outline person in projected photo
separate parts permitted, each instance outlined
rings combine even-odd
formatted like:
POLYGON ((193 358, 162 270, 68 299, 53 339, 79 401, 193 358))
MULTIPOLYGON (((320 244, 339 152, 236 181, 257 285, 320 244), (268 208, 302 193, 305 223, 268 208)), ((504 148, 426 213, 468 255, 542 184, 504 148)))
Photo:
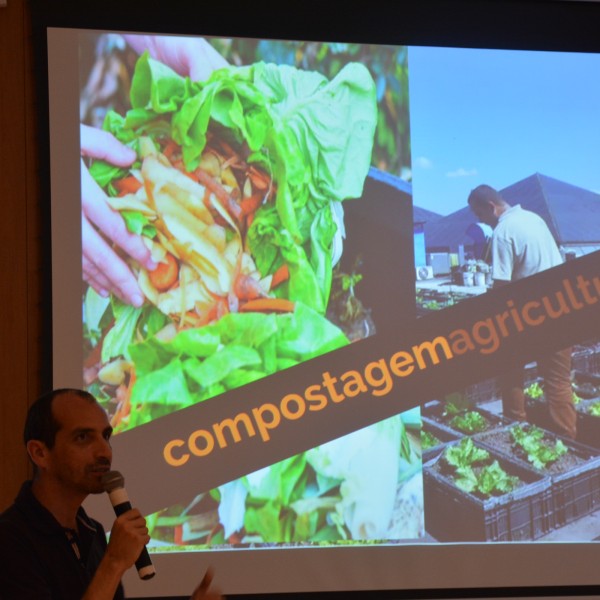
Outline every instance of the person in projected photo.
MULTIPOLYGON (((91 394, 77 389, 59 389, 42 396, 29 409, 24 429, 24 440, 29 459, 33 465, 33 479, 24 483, 13 505, 0 515, 0 595, 3 600, 104 600, 125 598, 121 578, 134 563, 150 539, 145 519, 135 507, 115 519, 108 544, 102 525, 88 516, 81 505, 88 495, 103 493, 102 475, 110 470, 112 458, 110 439, 112 431, 106 413, 91 394)), ((192 595, 190 600, 217 600, 222 597, 218 590, 211 589, 212 572, 210 568, 192 595)))
MULTIPOLYGON (((122 217, 108 206, 105 194, 91 176, 83 159, 81 165, 82 241, 82 261, 83 279, 105 298, 112 292, 126 303, 139 307, 143 304, 144 298, 137 281, 127 264, 117 253, 110 244, 114 244, 128 256, 150 270, 156 269, 156 265, 141 237, 128 231, 122 217)), ((189 75, 194 80, 203 80, 214 70, 227 65, 227 61, 203 38, 187 38, 171 36, 124 35, 124 39, 138 54, 147 49, 152 57, 164 63, 183 76, 189 75)), ((102 159, 116 166, 125 167, 130 166, 136 158, 136 153, 107 132, 82 124, 80 132, 81 155, 85 158, 102 159)))
MULTIPOLYGON (((544 220, 538 215, 522 208, 519 204, 509 205, 497 191, 488 185, 480 185, 471 192, 468 198, 468 204, 479 220, 493 227, 491 246, 493 287, 498 287, 529 276, 561 264, 563 260, 555 240, 544 220)), ((537 371, 544 381, 544 392, 551 419, 558 433, 574 439, 576 435, 576 415, 571 384, 571 347, 537 357, 537 371)), ((499 379, 504 416, 517 420, 526 420, 524 367, 503 373, 499 379)))

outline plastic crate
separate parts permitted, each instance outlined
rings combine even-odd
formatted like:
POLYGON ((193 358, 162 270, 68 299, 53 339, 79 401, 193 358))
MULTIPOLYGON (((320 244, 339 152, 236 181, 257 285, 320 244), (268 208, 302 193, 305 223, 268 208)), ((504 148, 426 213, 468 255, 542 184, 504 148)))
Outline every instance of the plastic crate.
MULTIPOLYGON (((543 429, 553 431, 554 425, 550 415, 544 395, 537 398, 532 398, 525 394, 525 408, 528 422, 537 426, 543 429)), ((544 383, 542 378, 538 377, 528 382, 527 386, 536 383, 540 384, 543 388, 544 383)))
MULTIPOLYGON (((444 417, 444 403, 439 401, 433 401, 426 404, 422 407, 421 414, 437 424, 441 428, 463 437, 471 433, 462 431, 451 426, 448 419, 444 417)), ((470 409, 479 413, 485 418, 489 425, 486 431, 491 430, 508 425, 512 422, 500 415, 495 414, 479 407, 474 407, 470 409)))
MULTIPOLYGON (((593 403, 600 401, 600 399, 583 400, 575 406, 577 414, 577 441, 582 444, 596 449, 600 449, 600 417, 596 417, 586 412, 593 403)), ((526 404, 527 421, 540 427, 552 431, 556 428, 552 420, 545 399, 541 398, 534 401, 529 399, 526 404)))
POLYGON ((600 451, 582 444, 557 435, 544 429, 544 438, 553 443, 560 439, 568 449, 570 455, 576 459, 577 463, 569 468, 560 468, 564 461, 559 460, 555 465, 543 470, 537 469, 523 457, 513 453, 508 454, 513 439, 510 432, 511 426, 503 429, 476 435, 473 439, 488 449, 535 470, 544 476, 550 477, 553 503, 553 515, 552 524, 556 527, 561 527, 595 511, 600 505, 600 451), (494 442, 490 441, 491 436, 500 436, 504 446, 500 448, 494 442))
POLYGON ((531 362, 526 364, 524 368, 524 380, 526 386, 533 382, 539 379, 537 372, 537 362, 531 362))
POLYGON ((593 365, 595 352, 593 347, 579 346, 575 346, 572 351, 571 360, 571 368, 580 371, 587 371, 591 369, 593 365))
POLYGON ((575 393, 582 399, 588 399, 598 398, 600 395, 600 375, 594 373, 578 371, 572 371, 572 382, 575 393))
POLYGON ((596 374, 600 373, 600 343, 596 343, 591 347, 591 351, 588 364, 588 371, 596 374))
POLYGON ((510 493, 484 500, 472 494, 464 492, 455 486, 451 478, 441 473, 437 467, 442 459, 441 455, 424 466, 424 483, 425 527, 429 535, 441 542, 476 542, 491 541, 495 542, 528 541, 537 539, 548 533, 552 528, 552 495, 550 478, 542 476, 533 470, 491 452, 492 459, 497 459, 501 467, 511 475, 516 475, 524 484, 510 493))
POLYGON ((466 388, 466 396, 470 403, 474 406, 478 404, 490 401, 500 397, 500 392, 497 386, 496 378, 485 380, 471 385, 466 388))
POLYGON ((600 398, 595 398, 582 401, 576 405, 577 417, 577 441, 581 443, 596 449, 600 449, 600 416, 594 416, 589 413, 590 407, 600 401, 600 398))
POLYGON ((422 451, 422 462, 424 464, 439 455, 443 450, 448 442, 459 440, 461 436, 455 432, 446 428, 442 428, 439 424, 427 417, 422 417, 422 431, 430 433, 440 440, 440 444, 422 451))

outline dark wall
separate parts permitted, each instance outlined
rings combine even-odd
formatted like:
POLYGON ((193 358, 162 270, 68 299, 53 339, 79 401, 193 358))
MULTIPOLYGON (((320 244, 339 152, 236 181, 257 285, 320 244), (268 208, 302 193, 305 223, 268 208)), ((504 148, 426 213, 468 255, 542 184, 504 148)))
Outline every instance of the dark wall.
POLYGON ((28 466, 21 438, 22 426, 28 403, 40 393, 45 378, 42 353, 43 344, 42 323, 48 313, 46 306, 50 299, 42 290, 42 212, 38 197, 38 177, 35 141, 36 137, 32 56, 28 14, 25 0, 7 0, 7 5, 0 8, 0 203, 2 215, 0 219, 0 298, 1 313, 0 320, 0 380, 2 384, 2 398, 0 402, 0 509, 4 508, 12 501, 22 480, 27 476, 28 466))

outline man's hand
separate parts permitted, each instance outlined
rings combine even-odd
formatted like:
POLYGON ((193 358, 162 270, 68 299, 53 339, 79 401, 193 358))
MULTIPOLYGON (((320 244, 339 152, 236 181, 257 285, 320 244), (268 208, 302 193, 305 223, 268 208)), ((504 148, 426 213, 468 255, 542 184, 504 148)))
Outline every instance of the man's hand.
MULTIPOLYGON (((106 195, 93 179, 82 159, 81 166, 82 221, 82 256, 83 277, 99 294, 105 297, 112 292, 125 302, 140 307, 145 300, 136 279, 125 261, 114 251, 109 242, 114 243, 128 255, 145 267, 151 270, 157 265, 151 260, 150 252, 140 237, 128 231, 122 217, 108 205, 106 195)), ((81 125, 81 149, 82 155, 104 160, 116 166, 129 166, 135 159, 135 152, 121 143, 108 132, 81 125)))
POLYGON ((143 548, 150 540, 145 520, 138 509, 131 509, 118 517, 115 521, 112 528, 109 542, 105 553, 82 600, 112 600, 124 573, 135 563, 143 548))
POLYGON ((145 519, 138 509, 133 508, 120 515, 115 521, 111 530, 111 534, 106 552, 106 557, 121 565, 125 571, 133 565, 138 558, 144 547, 150 540, 149 534, 145 519))
POLYGON ((213 571, 209 566, 202 580, 191 596, 189 600, 221 600, 223 597, 218 589, 211 590, 210 588, 214 575, 213 571))
POLYGON ((227 66, 228 62, 203 38, 168 36, 157 36, 128 34, 124 36, 127 42, 140 54, 147 49, 153 58, 167 65, 180 75, 189 77, 194 81, 205 81, 214 70, 227 66))

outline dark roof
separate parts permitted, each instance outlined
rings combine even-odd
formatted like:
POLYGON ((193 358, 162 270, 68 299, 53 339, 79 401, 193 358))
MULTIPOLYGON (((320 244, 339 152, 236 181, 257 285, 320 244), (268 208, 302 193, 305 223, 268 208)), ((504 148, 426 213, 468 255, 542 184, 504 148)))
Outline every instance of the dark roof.
MULTIPOLYGON (((592 243, 598 243, 600 239, 600 194, 582 188, 541 174, 535 174, 500 190, 501 195, 511 205, 517 204, 540 215, 544 219, 558 243, 562 245, 592 243)), ((467 227, 476 220, 469 207, 467 206, 436 221, 425 224, 425 240, 428 247, 445 247, 456 248, 459 244, 472 245, 473 241, 466 233, 467 227)))
POLYGON ((415 206, 413 206, 413 223, 424 223, 436 221, 444 217, 439 214, 432 211, 415 206))
POLYGON ((433 222, 427 222, 424 226, 426 247, 437 247, 442 248, 449 247, 454 250, 459 245, 472 245, 473 241, 471 237, 466 234, 467 227, 476 221, 473 214, 469 208, 466 207, 462 209, 433 222))
POLYGON ((600 238, 600 194, 540 174, 536 174, 512 185, 502 190, 501 194, 509 204, 521 203, 522 207, 534 211, 544 218, 556 240, 561 244, 598 242, 600 238))

